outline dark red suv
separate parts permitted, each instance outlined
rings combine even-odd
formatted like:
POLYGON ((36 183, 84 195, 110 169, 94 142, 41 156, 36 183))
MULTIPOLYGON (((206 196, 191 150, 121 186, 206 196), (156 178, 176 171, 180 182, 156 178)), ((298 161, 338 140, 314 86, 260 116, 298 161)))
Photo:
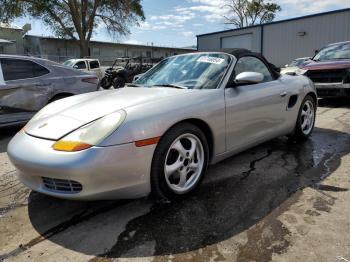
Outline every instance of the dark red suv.
POLYGON ((315 55, 310 63, 301 66, 301 71, 313 81, 316 87, 318 96, 320 97, 341 96, 350 96, 350 41, 346 42, 331 44, 323 48, 315 55))

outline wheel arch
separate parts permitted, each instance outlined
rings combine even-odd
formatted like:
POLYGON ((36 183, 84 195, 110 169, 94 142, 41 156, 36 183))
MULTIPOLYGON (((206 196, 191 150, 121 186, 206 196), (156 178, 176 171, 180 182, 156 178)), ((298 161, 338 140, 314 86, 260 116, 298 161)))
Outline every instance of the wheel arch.
POLYGON ((318 103, 317 96, 314 92, 310 92, 305 95, 308 96, 308 95, 312 97, 313 98, 316 105, 317 107, 318 103))
POLYGON ((182 120, 178 122, 177 122, 168 128, 164 133, 164 134, 169 130, 179 124, 184 123, 189 123, 194 125, 200 129, 204 134, 207 140, 208 145, 209 149, 209 162, 212 160, 214 152, 214 136, 211 128, 208 123, 201 119, 197 118, 189 118, 187 119, 182 120))

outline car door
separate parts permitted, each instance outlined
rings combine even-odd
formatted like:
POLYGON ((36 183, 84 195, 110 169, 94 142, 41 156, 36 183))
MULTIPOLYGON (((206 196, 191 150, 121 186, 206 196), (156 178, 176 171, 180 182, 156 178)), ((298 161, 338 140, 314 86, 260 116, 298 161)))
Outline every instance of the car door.
POLYGON ((45 105, 46 105, 50 96, 51 89, 42 81, 41 77, 51 72, 48 69, 30 60, 13 58, 1 58, 0 61, 5 85, 0 87, 0 107, 18 111, 36 111, 40 109, 45 105))
POLYGON ((287 93, 282 82, 278 79, 274 79, 273 75, 264 62, 257 57, 253 56, 244 56, 239 59, 235 66, 233 78, 243 72, 257 72, 264 75, 264 79, 261 83, 255 84, 235 86, 225 89, 226 118, 226 142, 228 151, 235 150, 255 144, 282 134, 283 126, 286 120, 286 116, 285 112, 287 107, 287 93))
POLYGON ((88 71, 87 65, 85 61, 79 61, 72 67, 78 70, 87 71, 88 71))
POLYGON ((102 79, 103 75, 102 77, 102 72, 100 68, 99 62, 96 60, 91 60, 90 62, 89 60, 89 65, 90 71, 94 72, 99 79, 102 79))

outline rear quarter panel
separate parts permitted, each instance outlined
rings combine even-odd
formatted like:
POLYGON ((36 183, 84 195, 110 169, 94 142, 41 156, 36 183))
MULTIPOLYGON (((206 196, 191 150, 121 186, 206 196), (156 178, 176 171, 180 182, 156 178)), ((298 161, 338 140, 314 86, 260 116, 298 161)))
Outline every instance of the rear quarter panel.
POLYGON ((51 81, 53 85, 53 90, 52 97, 57 94, 64 93, 72 94, 73 95, 96 91, 97 89, 97 84, 93 84, 81 81, 85 78, 96 76, 95 74, 91 74, 77 70, 59 66, 53 66, 53 75, 45 81, 51 81))
POLYGON ((286 130, 288 133, 293 131, 295 127, 300 107, 305 97, 309 94, 313 94, 316 99, 316 106, 317 104, 317 95, 315 87, 312 81, 308 78, 300 75, 299 76, 281 75, 281 80, 284 84, 286 88, 289 98, 292 96, 297 96, 297 100, 294 106, 288 108, 288 104, 285 112, 287 115, 286 130))

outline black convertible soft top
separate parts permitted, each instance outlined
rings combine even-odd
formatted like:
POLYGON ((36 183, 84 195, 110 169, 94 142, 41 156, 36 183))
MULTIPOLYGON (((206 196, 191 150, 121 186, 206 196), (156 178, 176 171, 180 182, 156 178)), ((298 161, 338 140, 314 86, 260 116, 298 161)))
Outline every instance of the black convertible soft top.
POLYGON ((271 63, 269 63, 265 57, 259 53, 253 52, 247 49, 242 49, 239 48, 235 49, 225 49, 219 50, 233 55, 238 59, 244 56, 251 56, 256 57, 264 62, 264 63, 268 68, 275 79, 279 78, 280 77, 279 70, 276 66, 271 63))

